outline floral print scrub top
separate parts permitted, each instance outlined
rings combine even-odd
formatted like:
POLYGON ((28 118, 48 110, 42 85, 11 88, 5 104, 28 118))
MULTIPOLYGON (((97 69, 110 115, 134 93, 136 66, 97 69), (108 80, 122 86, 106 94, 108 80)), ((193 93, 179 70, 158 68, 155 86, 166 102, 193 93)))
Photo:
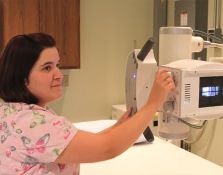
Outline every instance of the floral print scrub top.
POLYGON ((68 121, 64 118, 57 115, 49 109, 34 105, 30 105, 23 103, 6 103, 0 102, 0 175, 79 175, 79 164, 73 164, 67 165, 54 163, 57 158, 66 147, 78 130, 68 121))

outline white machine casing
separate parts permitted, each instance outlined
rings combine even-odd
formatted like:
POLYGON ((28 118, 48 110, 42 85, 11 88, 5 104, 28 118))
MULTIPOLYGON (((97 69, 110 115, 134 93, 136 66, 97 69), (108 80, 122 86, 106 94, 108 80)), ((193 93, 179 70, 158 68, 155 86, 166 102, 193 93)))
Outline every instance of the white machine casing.
POLYGON ((133 112, 137 112, 146 102, 150 93, 153 83, 155 75, 155 73, 157 69, 157 65, 152 48, 144 60, 142 61, 137 58, 138 52, 139 54, 140 49, 135 49, 134 51, 129 54, 127 63, 126 74, 126 86, 125 84, 126 90, 126 104, 127 108, 132 107, 133 112))
POLYGON ((201 62, 191 59, 193 58, 192 53, 202 51, 203 49, 211 46, 210 42, 204 41, 201 37, 193 36, 193 32, 192 28, 188 27, 179 27, 172 26, 168 27, 161 27, 159 33, 159 65, 168 69, 172 74, 176 84, 177 92, 176 94, 171 94, 161 110, 160 109, 158 120, 158 130, 159 136, 168 139, 174 139, 179 140, 187 138, 189 134, 189 126, 183 123, 182 117, 186 121, 196 118, 201 120, 217 118, 223 114, 222 106, 199 107, 200 101, 204 99, 203 97, 199 99, 199 88, 200 90, 199 83, 200 77, 221 76, 223 71, 222 65, 215 65, 209 62, 201 62), (184 61, 174 62, 178 60, 182 60, 184 61))
MULTIPOLYGON (((156 61, 154 57, 153 50, 151 47, 153 44, 153 42, 150 38, 146 43, 141 50, 137 49, 134 50, 129 54, 126 69, 126 78, 125 82, 126 96, 126 105, 127 109, 131 109, 132 110, 130 115, 132 116, 144 106, 148 99, 153 83, 155 75, 155 73, 157 69, 157 65, 156 61)), ((150 128, 148 122, 148 125, 145 130, 144 129, 143 135, 148 142, 153 142, 154 140, 154 136, 150 128)))
POLYGON ((200 77, 216 77, 223 76, 223 64, 219 63, 203 61, 188 59, 183 60, 176 61, 165 65, 160 66, 160 68, 164 68, 168 70, 172 75, 175 82, 176 88, 176 93, 170 94, 167 100, 163 106, 163 110, 177 117, 183 118, 190 117, 203 120, 208 119, 215 119, 223 116, 223 105, 206 107, 199 108, 199 101, 200 77))

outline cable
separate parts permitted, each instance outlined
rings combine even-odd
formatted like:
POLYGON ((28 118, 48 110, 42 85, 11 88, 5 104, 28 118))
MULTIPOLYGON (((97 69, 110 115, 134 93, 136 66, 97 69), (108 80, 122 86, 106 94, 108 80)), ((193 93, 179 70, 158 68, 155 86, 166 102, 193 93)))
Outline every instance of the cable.
POLYGON ((207 121, 208 120, 204 120, 204 122, 200 125, 195 125, 188 122, 180 118, 179 119, 180 121, 189 126, 192 128, 197 129, 202 129, 206 123, 207 121))
POLYGON ((223 49, 223 44, 215 43, 211 43, 210 46, 211 47, 219 48, 223 49))
POLYGON ((203 127, 201 128, 203 128, 199 134, 196 139, 192 140, 185 139, 184 142, 186 142, 188 144, 193 144, 200 140, 201 138, 204 133, 204 132, 206 129, 207 124, 207 120, 206 119, 204 123, 203 121, 203 127))
POLYGON ((194 30, 192 31, 196 34, 200 34, 199 35, 204 37, 208 37, 212 39, 221 43, 223 43, 223 39, 213 35, 214 34, 210 34, 199 30, 194 30))
MULTIPOLYGON (((192 140, 187 140, 189 139, 182 140, 188 144, 193 144, 200 140, 206 129, 206 127, 208 122, 206 119, 200 127, 201 127, 200 130, 202 128, 201 132, 199 134, 196 139, 192 140)), ((222 116, 220 117, 219 118, 219 119, 223 119, 223 116, 222 116)), ((185 120, 184 122, 186 122, 185 120)), ((190 125, 192 125, 191 123, 190 125)))
POLYGON ((192 31, 196 34, 200 34, 202 36, 206 37, 210 37, 210 38, 218 40, 222 42, 223 40, 223 39, 213 35, 213 34, 208 33, 198 30, 194 30, 192 31))

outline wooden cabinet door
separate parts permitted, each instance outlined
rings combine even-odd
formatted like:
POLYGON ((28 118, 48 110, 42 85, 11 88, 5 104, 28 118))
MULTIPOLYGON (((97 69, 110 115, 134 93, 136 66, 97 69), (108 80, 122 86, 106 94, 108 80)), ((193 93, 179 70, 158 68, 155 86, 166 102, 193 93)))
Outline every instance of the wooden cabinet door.
POLYGON ((51 34, 55 38, 60 53, 61 59, 61 68, 80 68, 80 31, 79 27, 80 23, 80 0, 0 0, 0 11, 1 15, 0 24, 0 49, 4 48, 9 39, 14 36, 20 34, 30 33, 37 32, 45 32, 51 34))
POLYGON ((79 24, 80 14, 79 7, 80 5, 79 0, 39 0, 40 4, 40 31, 48 33, 52 35, 56 40, 59 51, 61 58, 61 68, 80 68, 80 33, 79 24))
POLYGON ((39 30, 39 0, 2 0, 0 1, 1 13, 1 19, 0 26, 1 32, 0 30, 1 36, 1 49, 4 48, 10 38, 16 35, 21 34, 33 32, 38 32, 39 30))

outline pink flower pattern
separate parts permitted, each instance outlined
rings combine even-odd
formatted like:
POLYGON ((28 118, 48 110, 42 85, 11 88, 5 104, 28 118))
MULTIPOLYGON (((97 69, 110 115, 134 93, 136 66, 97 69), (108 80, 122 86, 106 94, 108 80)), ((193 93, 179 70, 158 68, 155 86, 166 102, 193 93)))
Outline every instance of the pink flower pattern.
POLYGON ((59 175, 79 175, 79 164, 68 165, 53 163, 59 155, 66 147, 78 130, 68 121, 63 117, 56 115, 52 110, 35 105, 29 105, 22 103, 6 103, 0 102, 0 174, 5 174, 26 175, 30 174, 52 175, 60 173, 59 175))

